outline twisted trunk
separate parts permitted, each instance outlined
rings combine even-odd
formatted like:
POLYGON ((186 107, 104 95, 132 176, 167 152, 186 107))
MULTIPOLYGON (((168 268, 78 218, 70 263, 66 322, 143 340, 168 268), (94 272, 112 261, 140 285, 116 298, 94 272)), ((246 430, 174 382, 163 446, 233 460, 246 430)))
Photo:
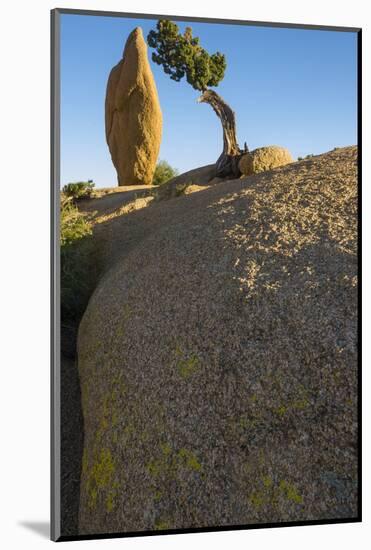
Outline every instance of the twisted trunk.
MULTIPOLYGON (((219 118, 221 122, 223 130, 223 151, 218 159, 216 163, 216 175, 219 177, 225 177, 229 176, 238 177, 241 175, 238 165, 239 160, 244 151, 241 150, 237 142, 236 132, 235 113, 223 99, 217 93, 212 90, 205 90, 198 99, 198 102, 209 103, 219 118)), ((247 148, 245 144, 245 153, 247 148)))

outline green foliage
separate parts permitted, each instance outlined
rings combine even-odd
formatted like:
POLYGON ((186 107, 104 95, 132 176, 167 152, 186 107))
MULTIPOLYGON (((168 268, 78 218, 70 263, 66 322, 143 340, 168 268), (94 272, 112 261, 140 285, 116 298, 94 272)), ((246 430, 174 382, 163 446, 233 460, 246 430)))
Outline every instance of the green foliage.
POLYGON ((156 27, 157 30, 151 30, 148 35, 147 39, 149 46, 157 50, 152 53, 152 60, 159 65, 162 65, 165 73, 170 75, 170 78, 175 81, 179 81, 185 77, 188 83, 196 90, 204 91, 209 87, 217 86, 224 76, 226 65, 226 60, 224 55, 219 52, 210 55, 205 49, 200 46, 198 37, 193 37, 192 30, 189 26, 186 28, 184 34, 181 34, 177 25, 169 20, 158 20, 156 27))
POLYGON ((91 225, 88 221, 85 216, 80 213, 75 205, 70 201, 66 200, 62 202, 61 213, 61 236, 60 234, 61 247, 68 245, 91 234, 91 225))
POLYGON ((168 181, 174 177, 178 175, 178 170, 174 168, 165 160, 162 160, 158 162, 155 170, 152 183, 154 185, 160 185, 168 181))
POLYGON ((70 197, 76 200, 84 198, 88 198, 91 196, 93 189, 95 185, 91 179, 86 182, 74 182, 66 184, 62 189, 62 192, 65 196, 70 197))
POLYGON ((184 184, 177 184, 174 191, 174 197, 178 197, 184 195, 187 188, 190 184, 186 184, 186 183, 184 184))
POLYGON ((62 201, 60 221, 60 265, 61 291, 62 351, 67 355, 73 357, 75 352, 74 348, 77 328, 98 278, 99 264, 96 251, 93 245, 92 230, 91 224, 85 215, 81 214, 70 199, 62 201))

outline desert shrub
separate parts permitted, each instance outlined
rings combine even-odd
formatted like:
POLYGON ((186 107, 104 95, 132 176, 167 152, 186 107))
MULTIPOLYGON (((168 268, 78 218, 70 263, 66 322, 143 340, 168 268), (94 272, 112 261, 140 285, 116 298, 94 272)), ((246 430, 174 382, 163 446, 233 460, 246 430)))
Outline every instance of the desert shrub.
POLYGON ((60 251, 61 307, 61 347, 64 354, 71 357, 75 355, 76 338, 78 326, 89 299, 97 283, 99 272, 99 256, 93 241, 91 224, 86 215, 80 213, 70 198, 63 201, 61 206, 60 241, 61 246, 60 251))
POLYGON ((184 195, 187 188, 190 184, 180 184, 176 185, 174 192, 175 197, 181 196, 184 195))
POLYGON ((71 244, 77 240, 92 234, 91 225, 86 216, 80 213, 76 206, 75 206, 71 200, 63 200, 61 207, 60 226, 61 224, 60 235, 61 247, 71 244))
POLYGON ((95 186, 94 182, 91 179, 86 182, 82 181, 78 182, 72 182, 67 184, 62 188, 62 192, 66 197, 70 197, 75 200, 79 199, 88 198, 90 197, 95 186))
POLYGON ((158 162, 155 170, 152 183, 154 185, 160 185, 168 181, 174 177, 178 175, 178 170, 174 168, 165 160, 162 160, 158 162))
POLYGON ((299 161, 305 160, 303 158, 303 157, 300 156, 296 159, 299 161))

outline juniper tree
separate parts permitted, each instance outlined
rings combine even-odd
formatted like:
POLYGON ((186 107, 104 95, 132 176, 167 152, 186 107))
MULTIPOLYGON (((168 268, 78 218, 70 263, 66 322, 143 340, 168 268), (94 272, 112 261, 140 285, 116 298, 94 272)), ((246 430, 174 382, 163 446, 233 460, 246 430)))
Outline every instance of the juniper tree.
POLYGON ((155 30, 151 30, 147 36, 148 45, 156 50, 152 53, 152 60, 157 64, 162 66, 165 73, 169 75, 172 80, 178 82, 185 77, 187 81, 194 89, 202 92, 197 101, 201 103, 209 103, 221 121, 223 132, 223 151, 216 163, 216 172, 217 176, 239 175, 238 161, 243 151, 239 147, 237 142, 235 116, 233 111, 220 95, 208 88, 217 86, 224 77, 226 66, 225 54, 218 52, 211 55, 200 45, 198 37, 194 37, 190 26, 185 29, 184 34, 180 33, 177 25, 169 20, 158 20, 155 30))

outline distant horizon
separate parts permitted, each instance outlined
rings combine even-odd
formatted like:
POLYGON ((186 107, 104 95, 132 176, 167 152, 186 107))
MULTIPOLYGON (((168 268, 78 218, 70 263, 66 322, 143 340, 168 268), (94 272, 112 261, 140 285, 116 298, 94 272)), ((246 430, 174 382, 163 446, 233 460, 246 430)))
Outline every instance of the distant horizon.
MULTIPOLYGON (((294 159, 311 154, 321 154, 338 147, 357 144, 357 32, 269 27, 176 21, 181 31, 189 25, 209 54, 219 51, 226 55, 227 67, 224 79, 215 90, 225 99, 236 113, 237 135, 241 147, 247 142, 250 150, 267 145, 278 145, 288 148, 294 159)), ((141 27, 145 38, 158 19, 134 19, 117 17, 61 14, 61 187, 69 182, 93 180, 97 187, 117 187, 117 178, 105 139, 104 118, 104 104, 107 80, 112 67, 120 61, 127 37, 136 26, 141 27)), ((199 94, 184 80, 175 83, 151 59, 152 49, 148 47, 148 57, 158 90, 163 117, 163 134, 159 160, 165 160, 181 173, 216 161, 222 150, 222 128, 219 120, 209 106, 196 103, 199 94)))

